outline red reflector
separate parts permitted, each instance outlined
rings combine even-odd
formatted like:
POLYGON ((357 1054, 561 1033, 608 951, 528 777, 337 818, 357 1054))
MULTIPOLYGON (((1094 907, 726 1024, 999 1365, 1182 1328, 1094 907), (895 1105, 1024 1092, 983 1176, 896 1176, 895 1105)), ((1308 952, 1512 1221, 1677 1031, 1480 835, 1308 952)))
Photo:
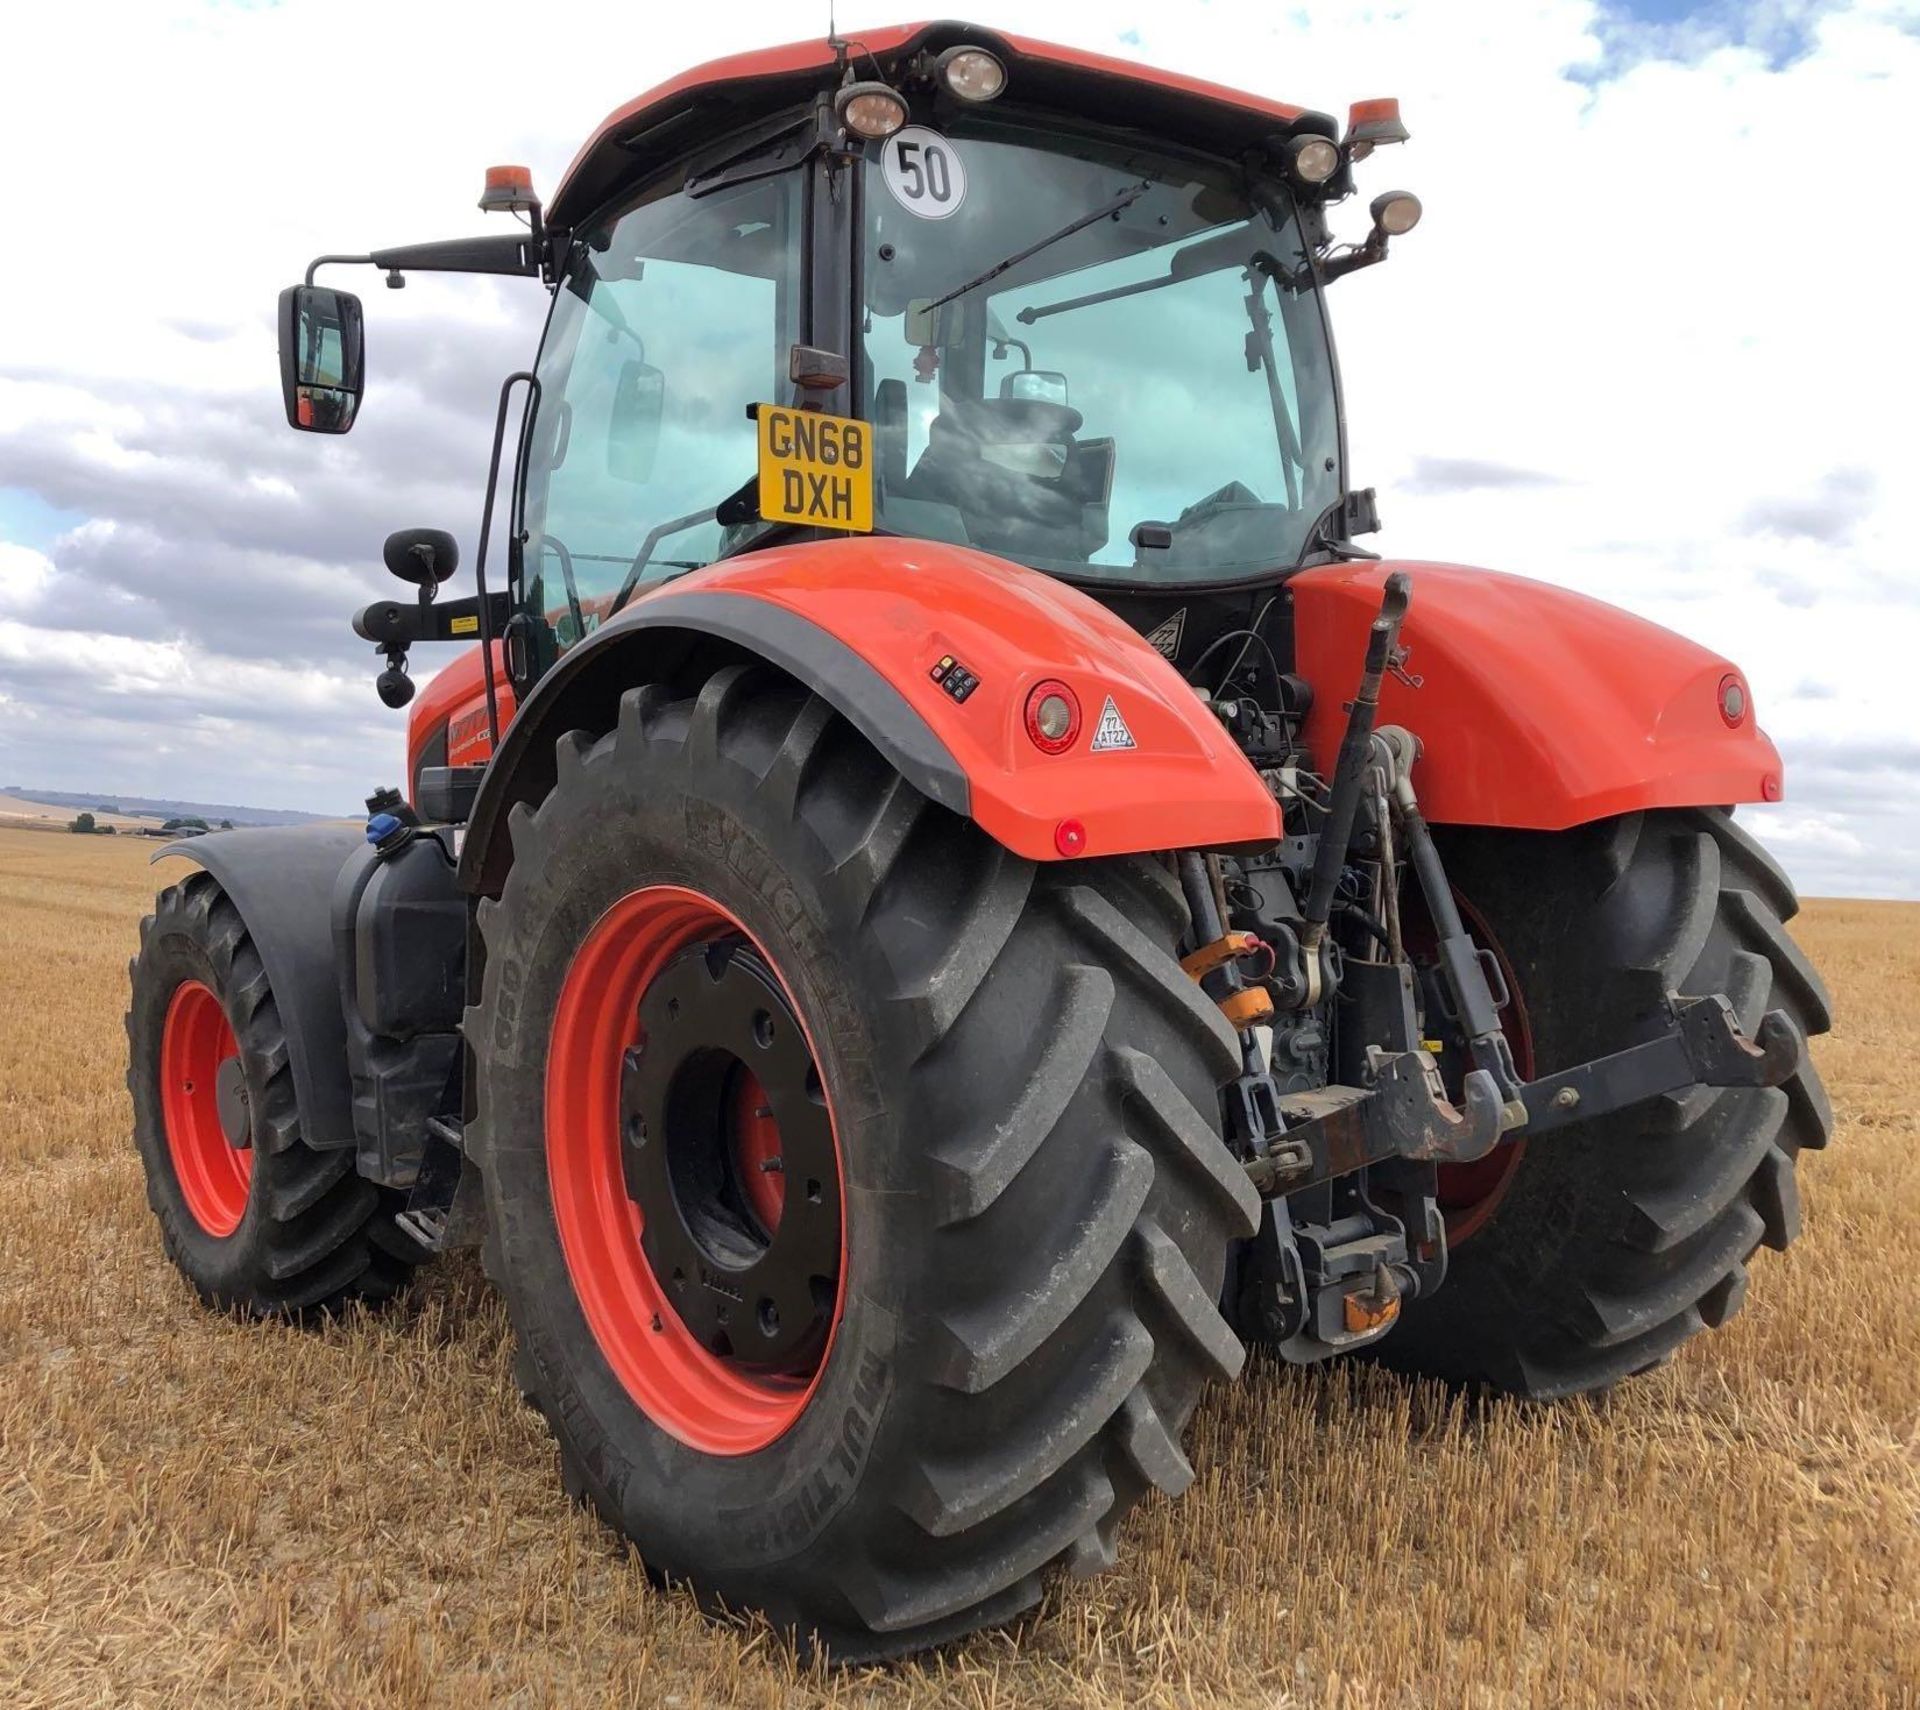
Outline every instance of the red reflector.
POLYGON ((1762 778, 1762 794, 1766 801, 1773 802, 1781 800, 1783 795, 1783 786, 1780 774, 1768 773, 1762 778))
POLYGON ((1069 818, 1059 822, 1055 830, 1054 839, 1056 850, 1061 856, 1070 858, 1084 854, 1087 843, 1087 835, 1084 825, 1076 819, 1069 818))

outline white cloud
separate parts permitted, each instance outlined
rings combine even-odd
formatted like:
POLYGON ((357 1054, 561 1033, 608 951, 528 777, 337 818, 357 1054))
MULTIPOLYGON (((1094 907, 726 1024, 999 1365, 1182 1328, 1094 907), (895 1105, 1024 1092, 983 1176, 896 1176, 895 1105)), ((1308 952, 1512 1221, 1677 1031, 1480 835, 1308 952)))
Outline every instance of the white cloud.
MULTIPOLYGON (((1649 26, 1581 0, 1462 7, 1456 0, 1165 7, 1089 0, 993 0, 978 18, 1340 111, 1353 96, 1398 93, 1415 141, 1370 161, 1344 229, 1363 223, 1365 195, 1401 182, 1421 193, 1428 217, 1385 266, 1334 288, 1356 475, 1380 488, 1387 552, 1511 568, 1618 601, 1737 659, 1788 761, 1789 803, 1756 822, 1828 889, 1920 892, 1920 792, 1900 750, 1866 768, 1846 757, 1912 725, 1902 640, 1920 605, 1920 497, 1910 405, 1920 386, 1902 172, 1920 87, 1920 10, 1891 0, 1712 8, 1681 26, 1649 26)), ((417 277, 403 293, 368 290, 373 391, 351 443, 300 440, 275 428, 274 293, 319 252, 490 229, 472 207, 483 165, 525 158, 547 188, 604 112, 690 62, 786 38, 816 20, 764 1, 696 12, 550 0, 531 29, 518 6, 296 0, 268 8, 131 0, 118 7, 40 7, 9 23, 9 61, 30 66, 0 113, 0 144, 61 240, 6 281, 0 446, 38 444, 130 494, 112 554, 83 529, 44 553, 0 552, 0 608, 18 624, 64 610, 64 632, 24 631, 23 649, 73 648, 74 611, 100 635, 81 650, 159 725, 250 690, 214 748, 182 744, 196 793, 235 799, 234 768, 264 805, 339 807, 397 769, 401 721, 379 710, 344 617, 370 591, 385 527, 431 520, 473 537, 498 374, 532 348, 545 298, 536 287, 417 277), (198 592, 232 614, 167 654, 116 652, 172 644, 198 592), (299 695, 316 695, 340 720, 331 754, 302 739, 299 695), (341 640, 314 641, 335 588, 341 640)), ((0 630, 0 739, 25 777, 42 742, 0 630)), ((63 746, 60 764, 101 767, 100 787, 130 787, 107 730, 95 755, 63 746)), ((0 462, 0 489, 48 477, 0 462)))
POLYGON ((53 577, 53 565, 45 555, 26 546, 0 541, 0 612, 30 610, 53 577))

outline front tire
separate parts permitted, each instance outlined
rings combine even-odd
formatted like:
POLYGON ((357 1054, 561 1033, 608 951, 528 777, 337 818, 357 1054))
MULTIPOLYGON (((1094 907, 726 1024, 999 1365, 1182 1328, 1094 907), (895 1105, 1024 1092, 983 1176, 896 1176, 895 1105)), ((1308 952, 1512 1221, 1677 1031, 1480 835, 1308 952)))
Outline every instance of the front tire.
POLYGON ((136 1141, 166 1252, 208 1306, 263 1317, 295 1317, 387 1300, 401 1289, 424 1252, 392 1224, 398 1199, 355 1174, 352 1149, 315 1149, 303 1138, 283 1026, 266 971, 238 910, 214 876, 202 870, 162 892, 140 930, 140 952, 130 966, 128 1087, 134 1107, 136 1141))
MULTIPOLYGON (((1151 1487, 1177 1493, 1192 1477, 1178 1441, 1203 1382, 1237 1373, 1244 1353, 1215 1306, 1230 1242, 1252 1231, 1256 1199, 1218 1135, 1218 1086, 1238 1068, 1231 1032, 1174 959, 1186 912, 1165 870, 1141 859, 1041 871, 916 793, 827 705, 771 670, 735 665, 710 678, 695 700, 633 690, 612 733, 561 740, 555 787, 537 811, 515 810, 513 867, 497 905, 482 905, 487 957, 482 1000, 468 1020, 479 1076, 473 1146, 490 1202, 489 1266, 506 1297, 520 1345, 520 1382, 555 1430, 567 1486, 636 1544, 652 1572, 691 1584, 708 1608, 752 1608, 843 1662, 911 1651, 1030 1608, 1050 1564, 1089 1573, 1110 1564, 1118 1520, 1151 1487), (649 1146, 733 1153, 720 1093, 767 1043, 718 999, 710 1037, 673 1041, 661 980, 691 1005, 734 978, 743 957, 772 995, 765 1014, 797 1018, 830 1122, 842 1240, 820 1294, 833 1302, 823 1352, 780 1311, 781 1353, 753 1367, 740 1357, 797 1202, 804 1176, 785 1175, 786 1208, 752 1205, 751 1178, 695 1156, 666 1195, 635 1160, 649 1146), (701 1256, 721 1298, 677 1318, 671 1255, 706 1230, 701 1256), (689 1407, 688 1336, 718 1365, 708 1415, 689 1407), (680 1222, 669 1243, 636 1212, 624 1255, 611 1249, 619 1218, 640 1205, 680 1222), (600 1248, 582 1247, 581 1205, 613 1205, 600 1248), (580 1019, 616 965, 629 970, 602 1022, 580 1019), (641 1116, 622 1165, 607 1112, 641 1116), (650 1293, 607 1280, 657 1268, 650 1293)), ((785 1134, 806 1069, 774 1064, 767 1109, 785 1134)))
MULTIPOLYGON (((1781 1088, 1693 1088, 1540 1138, 1527 1146, 1510 1172, 1476 1170, 1491 1199, 1450 1209, 1449 1224, 1464 1231, 1438 1293, 1412 1303, 1377 1353, 1391 1367, 1542 1399, 1598 1390, 1661 1363, 1696 1332, 1723 1324, 1745 1298, 1749 1262, 1760 1245, 1783 1250, 1800 1230, 1796 1158, 1827 1143, 1832 1113, 1812 1063, 1781 1088)), ((1825 987, 1784 927, 1798 909, 1790 883, 1772 859, 1722 810, 1642 812, 1563 834, 1457 831, 1442 834, 1450 880, 1488 929, 1512 977, 1536 1076, 1627 1047, 1657 1028, 1666 994, 1726 993, 1749 1034, 1769 1008, 1782 1008, 1811 1036, 1831 1025, 1825 987)))

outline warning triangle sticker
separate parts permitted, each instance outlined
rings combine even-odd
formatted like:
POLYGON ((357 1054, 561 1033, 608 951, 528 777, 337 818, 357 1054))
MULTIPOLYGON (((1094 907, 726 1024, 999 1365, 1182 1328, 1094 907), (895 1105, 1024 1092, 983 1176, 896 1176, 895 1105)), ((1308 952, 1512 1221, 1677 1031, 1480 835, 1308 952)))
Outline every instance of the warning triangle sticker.
POLYGON ((1119 711, 1113 697, 1109 694, 1105 699, 1104 706, 1089 745, 1089 752, 1099 752, 1136 748, 1135 739, 1119 711))
POLYGON ((1145 639, 1148 644, 1170 660, 1177 657, 1183 633, 1186 608, 1182 607, 1146 634, 1145 639))

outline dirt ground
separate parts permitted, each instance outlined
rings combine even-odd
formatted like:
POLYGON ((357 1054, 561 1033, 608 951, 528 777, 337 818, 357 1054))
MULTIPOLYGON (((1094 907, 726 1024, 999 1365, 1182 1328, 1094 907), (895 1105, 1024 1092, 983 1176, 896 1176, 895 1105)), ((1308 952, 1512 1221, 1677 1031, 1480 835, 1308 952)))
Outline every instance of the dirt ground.
POLYGON ((1803 1163, 1807 1232, 1789 1256, 1761 1255, 1745 1310, 1668 1367, 1597 1404, 1544 1409, 1464 1402, 1366 1370, 1256 1368, 1204 1407, 1189 1446, 1200 1478, 1181 1502, 1152 1501, 1128 1523, 1115 1573, 1055 1592, 1019 1634, 986 1636, 911 1667, 836 1675, 800 1667, 763 1631, 709 1626, 682 1596, 665 1594, 560 1492, 550 1439, 511 1389, 505 1318, 468 1261, 443 1264, 399 1309, 313 1333, 209 1318, 162 1258, 130 1142, 121 1019, 137 919, 155 882, 144 844, 0 831, 0 1705, 513 1705, 1396 1706, 1920 1704, 1920 1334, 1913 1277, 1920 1212, 1920 905, 1815 902, 1797 925, 1838 998, 1838 1030, 1816 1047, 1841 1120, 1831 1151, 1803 1163))

